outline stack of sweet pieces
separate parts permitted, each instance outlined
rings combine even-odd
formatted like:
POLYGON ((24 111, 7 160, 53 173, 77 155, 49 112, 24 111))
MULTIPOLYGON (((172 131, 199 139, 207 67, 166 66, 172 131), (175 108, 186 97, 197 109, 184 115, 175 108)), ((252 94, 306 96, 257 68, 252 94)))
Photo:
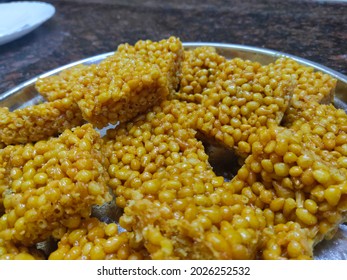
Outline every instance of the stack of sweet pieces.
POLYGON ((345 220, 347 205, 347 114, 332 104, 336 80, 288 58, 281 58, 267 65, 239 58, 229 59, 221 55, 212 46, 184 50, 178 38, 171 37, 158 42, 140 41, 133 46, 126 44, 120 45, 115 53, 96 65, 80 65, 64 71, 58 75, 37 80, 36 86, 39 93, 46 98, 47 102, 11 112, 1 107, 0 126, 0 140, 4 146, 0 153, 0 258, 5 259, 248 259, 312 259, 315 245, 323 239, 332 237, 338 225, 345 220), (208 150, 210 146, 233 151, 239 165, 232 179, 220 176, 217 169, 210 164, 208 150), (93 205, 106 205, 112 200, 123 211, 120 217, 103 217, 98 219, 92 215, 93 205), (40 251, 38 244, 49 241, 57 245, 51 250, 40 251), (102 138, 95 128, 105 128, 107 133, 102 138), (106 126, 120 122, 115 128, 106 126))

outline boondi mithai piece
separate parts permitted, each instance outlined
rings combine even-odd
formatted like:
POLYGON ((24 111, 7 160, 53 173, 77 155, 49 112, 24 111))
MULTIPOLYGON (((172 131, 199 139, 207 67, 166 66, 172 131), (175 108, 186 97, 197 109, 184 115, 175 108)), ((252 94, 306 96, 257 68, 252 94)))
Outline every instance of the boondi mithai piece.
POLYGON ((126 44, 120 45, 115 53, 105 59, 99 65, 77 66, 72 69, 63 71, 59 76, 39 80, 36 87, 41 94, 51 100, 65 96, 72 97, 79 107, 85 120, 100 128, 119 122, 126 122, 140 113, 144 113, 150 108, 163 100, 178 88, 180 68, 183 57, 183 49, 182 44, 177 38, 171 37, 169 39, 158 42, 140 41, 133 46, 126 44))
POLYGON ((100 205, 112 199, 107 187, 108 177, 105 167, 105 160, 101 152, 101 141, 99 133, 94 130, 89 123, 81 127, 75 127, 73 131, 67 130, 58 138, 52 138, 46 141, 40 141, 33 144, 29 143, 25 145, 8 146, 0 151, 0 160, 5 163, 5 176, 0 180, 0 184, 8 187, 2 190, 4 214, 0 217, 0 239, 26 245, 33 245, 51 236, 59 239, 67 228, 75 228, 79 226, 81 219, 89 217, 92 205, 100 205))
POLYGON ((196 128, 210 139, 214 139, 221 144, 236 150, 239 156, 246 157, 250 152, 249 139, 255 137, 255 131, 261 127, 269 127, 280 123, 287 108, 292 94, 294 83, 290 76, 267 65, 263 66, 256 62, 235 58, 231 60, 226 60, 216 53, 215 49, 202 47, 188 52, 188 60, 184 62, 181 84, 182 88, 178 95, 178 99, 199 103, 206 111, 203 122, 198 123, 196 128))
POLYGON ((49 102, 45 102, 41 104, 29 106, 25 108, 15 110, 11 113, 7 107, 0 107, 0 141, 8 145, 13 144, 23 144, 46 139, 52 136, 56 136, 68 129, 81 125, 84 121, 80 110, 75 102, 70 98, 64 98, 49 102))

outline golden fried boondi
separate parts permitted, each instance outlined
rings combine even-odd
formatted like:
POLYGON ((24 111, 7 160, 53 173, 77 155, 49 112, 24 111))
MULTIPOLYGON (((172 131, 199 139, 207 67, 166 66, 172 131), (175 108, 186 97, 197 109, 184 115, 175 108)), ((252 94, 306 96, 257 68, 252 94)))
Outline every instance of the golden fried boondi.
POLYGON ((65 232, 65 228, 77 228, 82 218, 90 215, 92 205, 96 204, 100 205, 112 199, 107 186, 108 176, 104 167, 104 158, 100 151, 102 143, 98 132, 94 130, 89 123, 81 127, 76 127, 73 131, 67 130, 58 138, 52 138, 46 141, 42 140, 34 144, 8 146, 0 152, 1 160, 6 163, 5 170, 8 180, 8 188, 2 193, 5 212, 0 219, 0 239, 9 240, 25 245, 31 245, 44 240, 50 236, 57 238, 65 232))
POLYGON ((65 130, 81 125, 84 121, 81 112, 76 103, 75 104, 71 98, 63 98, 50 102, 46 102, 36 105, 29 106, 22 109, 18 109, 11 112, 5 107, 0 107, 0 141, 8 145, 13 144, 23 144, 46 139, 52 136, 57 136, 65 130))
POLYGON ((291 123, 300 117, 301 113, 308 107, 311 102, 316 102, 324 104, 329 104, 333 102, 337 80, 329 75, 318 71, 314 71, 313 67, 301 65, 292 59, 283 57, 278 59, 273 63, 268 66, 274 71, 280 70, 283 74, 291 76, 295 81, 295 86, 293 90, 293 93, 289 107, 282 122, 285 127, 290 127, 291 123))
POLYGON ((135 260, 148 258, 148 253, 141 246, 141 244, 136 244, 135 238, 132 241, 132 233, 126 232, 118 232, 118 225, 114 223, 106 224, 95 218, 89 218, 84 220, 78 228, 69 230, 61 239, 58 243, 58 248, 49 255, 49 260, 113 260, 135 260))
POLYGON ((100 66, 95 67, 94 80, 90 83, 76 87, 73 93, 84 118, 97 127, 100 128, 107 126, 109 123, 114 124, 118 122, 125 122, 131 119, 140 113, 144 112, 151 107, 165 98, 169 93, 167 79, 162 74, 158 66, 149 64, 142 60, 141 56, 134 55, 132 56, 122 56, 116 52, 117 59, 109 65, 105 62, 100 66), (97 77, 101 75, 99 72, 113 74, 108 79, 109 83, 104 84, 100 83, 97 77))
POLYGON ((170 37, 169 39, 156 42, 148 41, 139 41, 133 46, 126 44, 120 45, 115 53, 105 59, 97 65, 79 66, 64 71, 56 76, 39 79, 36 85, 37 90, 45 97, 50 100, 70 96, 77 102, 85 120, 100 128, 119 122, 126 122, 140 113, 144 113, 150 108, 163 100, 178 88, 183 51, 182 44, 178 38, 170 37))
POLYGON ((74 89, 75 84, 82 80, 85 75, 86 77, 91 66, 81 64, 69 68, 62 71, 57 75, 47 76, 49 77, 40 78, 36 81, 35 86, 36 90, 48 101, 54 101, 58 99, 62 99, 68 97, 72 97, 73 87, 74 89))
MULTIPOLYGON (((153 259, 241 259, 268 258, 271 254, 259 255, 263 248, 267 248, 275 237, 272 228, 274 224, 270 209, 261 208, 269 198, 264 186, 262 191, 259 186, 259 203, 255 205, 254 201, 242 189, 247 186, 241 181, 225 182, 223 176, 217 176, 210 165, 202 143, 196 139, 196 132, 193 128, 199 121, 199 117, 193 117, 194 113, 199 105, 192 103, 185 103, 175 100, 164 102, 152 112, 136 119, 132 122, 118 127, 108 133, 104 152, 109 158, 110 185, 115 192, 117 204, 125 210, 120 219, 120 225, 129 231, 134 231, 136 235, 144 240, 144 245, 153 259), (183 111, 186 116, 190 114, 189 118, 182 117, 183 111), (262 232, 267 232, 266 237, 262 232)), ((306 259, 312 257, 312 240, 307 238, 304 243, 299 244, 295 253, 288 253, 289 247, 283 245, 280 255, 275 258, 290 258, 298 257, 306 259)), ((309 234, 298 223, 290 232, 299 232, 303 237, 309 234)))

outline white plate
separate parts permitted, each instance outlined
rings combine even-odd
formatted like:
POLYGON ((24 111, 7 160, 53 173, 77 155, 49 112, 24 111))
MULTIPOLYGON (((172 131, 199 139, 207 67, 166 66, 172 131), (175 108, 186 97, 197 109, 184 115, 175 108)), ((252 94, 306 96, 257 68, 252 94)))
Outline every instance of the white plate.
POLYGON ((55 12, 55 8, 50 4, 42 2, 27 2, 16 2, 6 3, 0 4, 0 45, 7 43, 23 36, 35 29, 53 16, 55 12))

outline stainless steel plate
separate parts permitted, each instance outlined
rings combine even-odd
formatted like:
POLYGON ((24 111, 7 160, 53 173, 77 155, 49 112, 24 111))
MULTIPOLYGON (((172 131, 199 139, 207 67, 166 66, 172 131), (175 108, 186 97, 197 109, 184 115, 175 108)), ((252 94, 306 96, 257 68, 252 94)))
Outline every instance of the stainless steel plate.
MULTIPOLYGON (((239 57, 243 59, 248 59, 253 61, 257 61, 262 64, 267 64, 273 62, 278 58, 283 56, 291 58, 304 65, 313 67, 314 69, 328 74, 337 79, 337 84, 334 102, 336 107, 343 108, 347 113, 347 76, 344 75, 322 65, 296 56, 272 50, 241 45, 233 44, 207 43, 201 42, 188 42, 183 44, 186 49, 195 48, 201 46, 212 46, 216 48, 220 54, 228 58, 239 57)), ((40 78, 58 74, 63 70, 67 69, 79 64, 96 64, 108 56, 112 55, 114 52, 110 52, 77 61, 55 69, 33 78, 21 84, 14 88, 7 91, 0 95, 0 106, 8 107, 12 110, 34 104, 44 100, 35 89, 35 82, 40 78)), ((347 225, 341 225, 337 233, 333 239, 328 241, 324 241, 317 245, 315 249, 315 259, 328 259, 330 260, 347 259, 347 225)))

